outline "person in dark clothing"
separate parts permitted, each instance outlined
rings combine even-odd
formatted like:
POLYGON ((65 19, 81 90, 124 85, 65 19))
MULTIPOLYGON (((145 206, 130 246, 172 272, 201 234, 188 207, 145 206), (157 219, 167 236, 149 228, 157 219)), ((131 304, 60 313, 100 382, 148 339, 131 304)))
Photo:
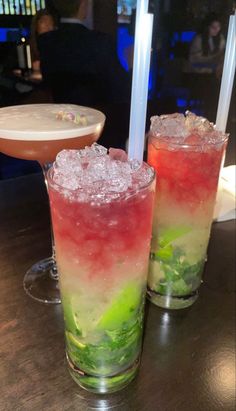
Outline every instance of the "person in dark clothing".
POLYGON ((119 63, 115 46, 112 40, 108 34, 98 32, 90 30, 83 25, 83 21, 86 16, 87 0, 72 0, 68 1, 60 0, 54 0, 54 4, 61 18, 59 26, 57 30, 43 34, 38 38, 38 45, 40 56, 42 74, 44 79, 50 86, 52 90, 54 101, 60 103, 70 103, 93 106, 97 107, 101 103, 118 102, 127 101, 130 96, 130 85, 129 76, 119 63))
POLYGON ((202 31, 202 32, 196 35, 193 40, 190 47, 189 59, 191 66, 193 72, 202 73, 214 73, 218 76, 222 70, 222 66, 224 54, 225 44, 225 39, 221 31, 221 23, 217 15, 213 14, 213 13, 206 17, 202 31))
POLYGON ((31 22, 31 26, 29 44, 30 42, 31 55, 33 70, 38 71, 40 70, 40 62, 39 53, 37 45, 37 39, 39 35, 50 31, 55 30, 57 25, 56 18, 45 9, 40 9, 34 16, 31 22))
POLYGON ((203 27, 201 33, 196 34, 190 46, 188 63, 185 72, 185 84, 189 87, 191 94, 191 98, 202 101, 203 111, 203 115, 213 122, 215 121, 220 88, 220 83, 223 66, 225 45, 225 39, 221 30, 221 23, 219 18, 216 14, 212 13, 207 16, 203 23, 203 27))

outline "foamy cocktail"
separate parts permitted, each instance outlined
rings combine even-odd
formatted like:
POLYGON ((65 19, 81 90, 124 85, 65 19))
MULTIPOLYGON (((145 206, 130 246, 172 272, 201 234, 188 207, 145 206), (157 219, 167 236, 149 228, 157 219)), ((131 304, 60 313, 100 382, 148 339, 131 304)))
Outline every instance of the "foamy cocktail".
MULTIPOLYGON (((91 108, 68 104, 35 104, 31 105, 23 105, 0 108, 0 151, 11 156, 22 159, 38 161, 42 167, 44 173, 55 159, 58 152, 66 148, 82 148, 91 144, 98 139, 102 131, 106 117, 100 112, 91 108)), ((60 302, 60 296, 57 281, 57 272, 54 256, 40 261, 33 265, 26 273, 23 284, 26 292, 33 298, 39 301, 47 303, 56 303, 60 302)))
POLYGON ((139 365, 143 325, 143 318, 151 235, 152 217, 155 183, 154 170, 146 164, 133 161, 128 161, 124 152, 110 149, 109 155, 104 147, 95 144, 91 147, 81 151, 65 150, 60 153, 48 174, 49 192, 55 240, 58 269, 65 323, 66 349, 70 373, 75 381, 84 388, 96 392, 111 392, 122 388, 134 378, 139 365))
POLYGON ((100 112, 91 108, 67 104, 34 104, 5 107, 0 109, 0 148, 3 153, 13 157, 29 160, 37 160, 43 167, 46 163, 54 162, 57 153, 66 148, 82 148, 95 142, 99 137, 104 126, 105 116, 100 112))
POLYGON ((157 180, 152 241, 150 259, 148 286, 148 297, 155 304, 162 307, 177 309, 189 306, 196 300, 205 262, 211 227, 218 183, 218 178, 223 156, 227 142, 228 135, 215 130, 214 126, 205 119, 188 112, 186 116, 179 114, 157 116, 152 118, 148 147, 148 163, 154 167, 157 173, 157 180))

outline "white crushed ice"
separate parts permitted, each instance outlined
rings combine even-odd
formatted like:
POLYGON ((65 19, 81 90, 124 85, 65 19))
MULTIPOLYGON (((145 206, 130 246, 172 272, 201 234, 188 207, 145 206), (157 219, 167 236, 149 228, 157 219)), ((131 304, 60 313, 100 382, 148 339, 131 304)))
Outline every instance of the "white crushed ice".
POLYGON ((86 146, 84 149, 76 150, 77 152, 78 157, 81 158, 91 159, 97 157, 103 156, 107 154, 107 149, 104 147, 96 143, 93 143, 91 147, 90 146, 86 146))
POLYGON ((108 155, 107 149, 95 143, 90 147, 80 150, 64 150, 59 153, 53 166, 53 180, 57 185, 69 190, 76 191, 77 189, 79 197, 85 201, 89 197, 93 196, 106 199, 106 202, 110 200, 105 197, 113 198, 117 198, 121 193, 136 190, 148 184, 153 179, 153 172, 152 168, 135 160, 129 161, 126 153, 122 150, 110 149, 108 155))
POLYGON ((201 116, 197 116, 196 114, 189 111, 187 111, 185 115, 185 127, 186 127, 188 131, 196 130, 199 132, 211 132, 215 130, 214 128, 214 124, 210 122, 205 118, 201 116))
POLYGON ((225 142, 227 138, 227 135, 217 130, 216 129, 213 123, 209 122, 206 118, 199 116, 189 111, 184 114, 177 113, 158 116, 153 116, 151 119, 151 124, 150 131, 151 135, 159 139, 170 140, 171 144, 181 144, 185 143, 192 146, 200 146, 202 150, 204 145, 215 144, 221 144, 225 142))
POLYGON ((154 133, 160 134, 164 136, 181 137, 186 137, 189 133, 185 126, 185 118, 183 114, 175 113, 173 114, 167 115, 155 116, 151 118, 151 132, 154 133))
POLYGON ((198 116, 188 110, 184 116, 184 114, 176 113, 167 115, 155 116, 151 117, 151 132, 155 134, 160 134, 167 137, 187 137, 193 130, 199 132, 210 132, 214 131, 214 127, 213 123, 210 123, 205 117, 198 116))

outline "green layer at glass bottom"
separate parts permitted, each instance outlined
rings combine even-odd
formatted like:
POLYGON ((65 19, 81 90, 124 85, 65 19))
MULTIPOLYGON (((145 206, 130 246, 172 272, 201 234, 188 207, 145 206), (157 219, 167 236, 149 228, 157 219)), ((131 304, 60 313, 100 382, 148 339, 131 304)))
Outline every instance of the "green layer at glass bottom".
POLYGON ((112 330, 102 330, 99 332, 94 330, 89 338, 93 338, 97 341, 93 343, 89 343, 84 339, 72 334, 66 330, 66 342, 67 352, 73 364, 87 374, 92 375, 99 375, 104 377, 118 374, 131 365, 140 353, 142 336, 143 309, 140 307, 142 312, 136 313, 137 317, 124 324, 119 328, 112 330))
POLYGON ((140 357, 137 358, 131 366, 127 369, 116 375, 110 376, 100 376, 90 375, 83 372, 76 367, 71 360, 67 352, 67 359, 69 367, 69 371, 74 381, 82 388, 88 391, 100 394, 112 393, 118 391, 122 389, 130 383, 135 377, 138 371, 140 362, 140 357))
POLYGON ((138 286, 134 283, 128 283, 122 290, 118 292, 113 300, 108 306, 98 321, 89 324, 90 328, 87 329, 79 324, 79 315, 78 308, 73 307, 72 301, 67 294, 67 299, 63 298, 63 303, 65 323, 66 328, 65 332, 67 353, 73 364, 79 369, 86 374, 104 377, 115 375, 121 373, 132 365, 140 353, 142 340, 143 320, 145 293, 143 287, 138 286))
POLYGON ((178 309, 187 307, 193 304, 197 297, 197 291, 201 283, 202 274, 205 262, 206 248, 209 232, 208 230, 194 230, 189 226, 175 226, 159 230, 158 245, 157 249, 152 250, 150 257, 148 285, 148 298, 155 304, 163 308, 178 309))
POLYGON ((163 251, 164 249, 159 248, 158 253, 151 253, 150 257, 149 274, 149 279, 148 284, 150 289, 161 295, 177 297, 187 297, 196 291, 200 287, 202 274, 205 262, 205 257, 192 263, 189 262, 183 250, 177 247, 172 247, 171 254, 170 256, 166 256, 163 251))

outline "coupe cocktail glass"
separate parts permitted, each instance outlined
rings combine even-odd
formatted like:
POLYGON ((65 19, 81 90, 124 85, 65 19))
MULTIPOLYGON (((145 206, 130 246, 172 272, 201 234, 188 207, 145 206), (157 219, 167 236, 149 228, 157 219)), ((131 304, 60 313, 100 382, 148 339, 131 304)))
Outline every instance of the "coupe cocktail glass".
POLYGON ((122 388, 130 382, 136 374, 139 366, 141 347, 145 296, 151 235, 152 217, 155 183, 154 170, 144 163, 139 165, 124 159, 125 153, 117 156, 117 149, 108 155, 102 146, 92 147, 78 152, 64 151, 58 155, 55 163, 48 173, 48 182, 60 285, 65 323, 66 348, 69 370, 74 380, 85 389, 100 393, 111 392, 122 388))
MULTIPOLYGON (((104 126, 105 116, 100 112, 91 108, 67 104, 33 104, 5 107, 0 109, 0 149, 3 153, 17 158, 38 161, 42 168, 44 175, 56 157, 57 153, 63 149, 79 149, 90 145, 98 139, 104 126)), ((54 254, 54 241, 52 236, 52 257, 40 261, 33 265, 27 272, 24 278, 24 289, 32 298, 45 303, 60 303, 60 294, 58 286, 58 277, 54 254)))
POLYGON ((211 227, 218 183, 218 179, 223 156, 229 135, 215 130, 214 126, 205 119, 188 112, 185 117, 181 114, 176 114, 152 118, 148 147, 148 163, 154 167, 157 173, 157 181, 153 228, 153 234, 150 260, 148 286, 148 297, 154 304, 166 308, 175 309, 188 307, 196 300, 205 262, 211 227))

